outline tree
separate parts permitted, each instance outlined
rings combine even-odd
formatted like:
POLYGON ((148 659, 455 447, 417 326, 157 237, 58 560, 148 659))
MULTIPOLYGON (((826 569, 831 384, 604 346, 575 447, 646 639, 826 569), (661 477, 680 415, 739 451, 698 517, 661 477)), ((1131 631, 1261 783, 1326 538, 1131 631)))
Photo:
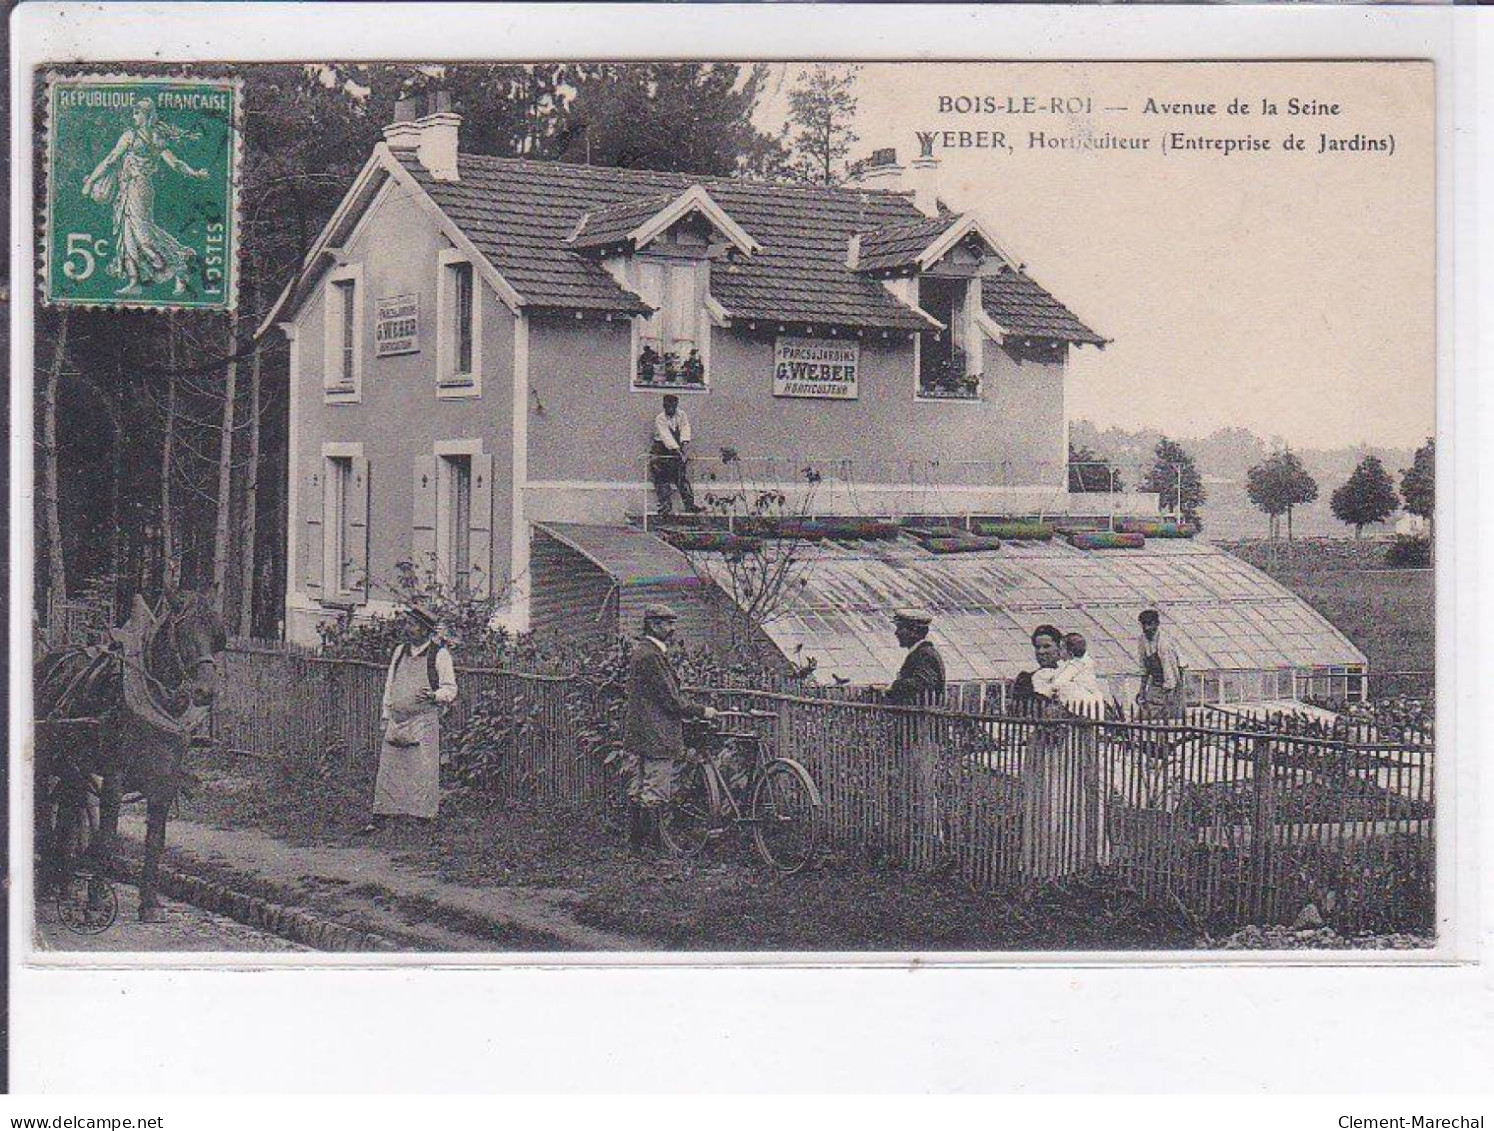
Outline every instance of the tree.
POLYGON ((1428 438, 1414 454, 1412 467, 1401 471, 1401 495, 1406 511, 1432 523, 1435 502, 1435 438, 1428 438))
POLYGON ((564 160, 596 165, 728 176, 764 162, 763 146, 772 141, 751 122, 767 72, 766 66, 717 63, 636 63, 628 64, 577 64, 568 71, 568 81, 576 90, 554 144, 564 160))
POLYGON ((1140 491, 1156 493, 1164 505, 1169 505, 1185 521, 1202 528, 1201 508, 1206 499, 1206 492, 1193 458, 1179 443, 1164 436, 1159 439, 1154 450, 1154 463, 1139 487, 1140 491))
POLYGON ((796 85, 789 95, 788 142, 793 158, 790 172, 798 179, 823 184, 833 184, 844 178, 846 156, 859 137, 853 127, 858 101, 855 91, 860 66, 818 63, 798 73, 796 85))
POLYGON ((1333 492, 1330 503, 1334 515, 1342 522, 1354 526, 1356 539, 1360 538, 1365 525, 1385 520, 1399 508, 1400 501, 1391 478, 1378 457, 1368 454, 1358 464, 1348 480, 1333 492))
POLYGON ((1069 449, 1068 490, 1072 493, 1097 493, 1118 492, 1124 490, 1123 478, 1110 462, 1088 447, 1071 443, 1069 449))
POLYGON ((1306 470, 1298 456, 1287 448, 1273 454, 1247 471, 1247 493, 1253 504, 1269 516, 1270 537, 1273 541, 1279 537, 1279 520, 1283 513, 1288 518, 1288 541, 1292 539, 1292 518, 1295 507, 1310 503, 1318 497, 1319 490, 1316 482, 1306 470))
POLYGON ((43 490, 48 552, 48 593, 52 601, 62 601, 67 599, 66 571, 60 520, 60 493, 57 427, 57 409, 59 381, 66 361, 70 310, 63 308, 59 317, 52 357, 43 396, 43 490))

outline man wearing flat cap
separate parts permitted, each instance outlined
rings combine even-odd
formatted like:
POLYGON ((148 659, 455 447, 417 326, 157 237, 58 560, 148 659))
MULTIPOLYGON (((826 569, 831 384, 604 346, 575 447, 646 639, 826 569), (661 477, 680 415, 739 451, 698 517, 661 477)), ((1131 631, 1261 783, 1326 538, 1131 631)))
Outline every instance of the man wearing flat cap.
POLYGON ((402 610, 406 639, 393 650, 382 703, 384 730, 375 789, 372 821, 363 831, 373 832, 389 817, 412 817, 429 822, 435 818, 439 806, 440 710, 456 699, 457 689, 452 655, 435 637, 437 622, 434 612, 417 602, 402 610))
POLYGON ((667 655, 674 638, 677 613, 667 605, 653 604, 644 609, 643 638, 634 649, 630 662, 624 744, 629 763, 629 842, 635 851, 658 846, 658 813, 671 796, 677 768, 684 755, 682 720, 689 718, 713 718, 713 709, 689 703, 683 696, 667 655))

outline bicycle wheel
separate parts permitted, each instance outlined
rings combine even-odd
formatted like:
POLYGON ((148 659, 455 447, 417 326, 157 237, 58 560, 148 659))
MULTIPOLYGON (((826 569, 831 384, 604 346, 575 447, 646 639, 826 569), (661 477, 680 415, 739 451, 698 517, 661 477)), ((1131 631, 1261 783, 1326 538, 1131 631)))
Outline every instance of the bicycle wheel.
POLYGON ((820 803, 817 790, 807 771, 793 761, 781 759, 769 762, 753 790, 751 810, 755 846, 766 863, 784 874, 797 873, 812 859, 818 836, 820 817, 820 803))
POLYGON ((678 769, 670 802, 661 809, 659 822, 661 837, 666 847, 676 855, 691 857, 700 854, 709 839, 717 808, 717 793, 713 777, 700 761, 687 761, 678 769))

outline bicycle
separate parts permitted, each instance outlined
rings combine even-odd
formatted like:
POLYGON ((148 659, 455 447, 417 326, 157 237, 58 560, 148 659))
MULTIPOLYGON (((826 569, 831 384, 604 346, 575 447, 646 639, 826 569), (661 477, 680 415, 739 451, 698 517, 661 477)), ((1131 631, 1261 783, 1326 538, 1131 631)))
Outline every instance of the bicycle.
MULTIPOLYGON (((678 771, 671 800, 661 815, 660 834, 668 850, 684 858, 698 855, 710 840, 722 837, 732 826, 751 829, 756 850, 768 866, 787 876, 802 870, 812 858, 817 844, 823 804, 813 777, 793 759, 769 757, 760 735, 749 729, 734 730, 706 722, 693 725, 693 753, 678 771)), ((716 719, 774 719, 772 711, 717 711, 716 719)))

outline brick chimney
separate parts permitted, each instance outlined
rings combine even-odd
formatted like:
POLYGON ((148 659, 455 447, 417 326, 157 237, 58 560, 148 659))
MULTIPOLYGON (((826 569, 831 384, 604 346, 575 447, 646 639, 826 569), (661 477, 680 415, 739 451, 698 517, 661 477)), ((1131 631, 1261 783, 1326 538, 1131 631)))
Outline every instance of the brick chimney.
POLYGON ((889 147, 876 150, 860 167, 854 179, 868 188, 912 193, 915 206, 927 216, 934 217, 938 215, 936 188, 939 160, 930 153, 925 153, 913 161, 910 168, 899 164, 896 149, 889 147))
POLYGON ((394 120, 384 128, 384 139, 392 150, 412 152, 434 180, 454 182, 458 180, 458 147, 461 116, 452 111, 450 95, 448 91, 434 91, 429 96, 411 95, 402 97, 396 101, 394 120), (422 103, 426 112, 421 116, 422 103))

